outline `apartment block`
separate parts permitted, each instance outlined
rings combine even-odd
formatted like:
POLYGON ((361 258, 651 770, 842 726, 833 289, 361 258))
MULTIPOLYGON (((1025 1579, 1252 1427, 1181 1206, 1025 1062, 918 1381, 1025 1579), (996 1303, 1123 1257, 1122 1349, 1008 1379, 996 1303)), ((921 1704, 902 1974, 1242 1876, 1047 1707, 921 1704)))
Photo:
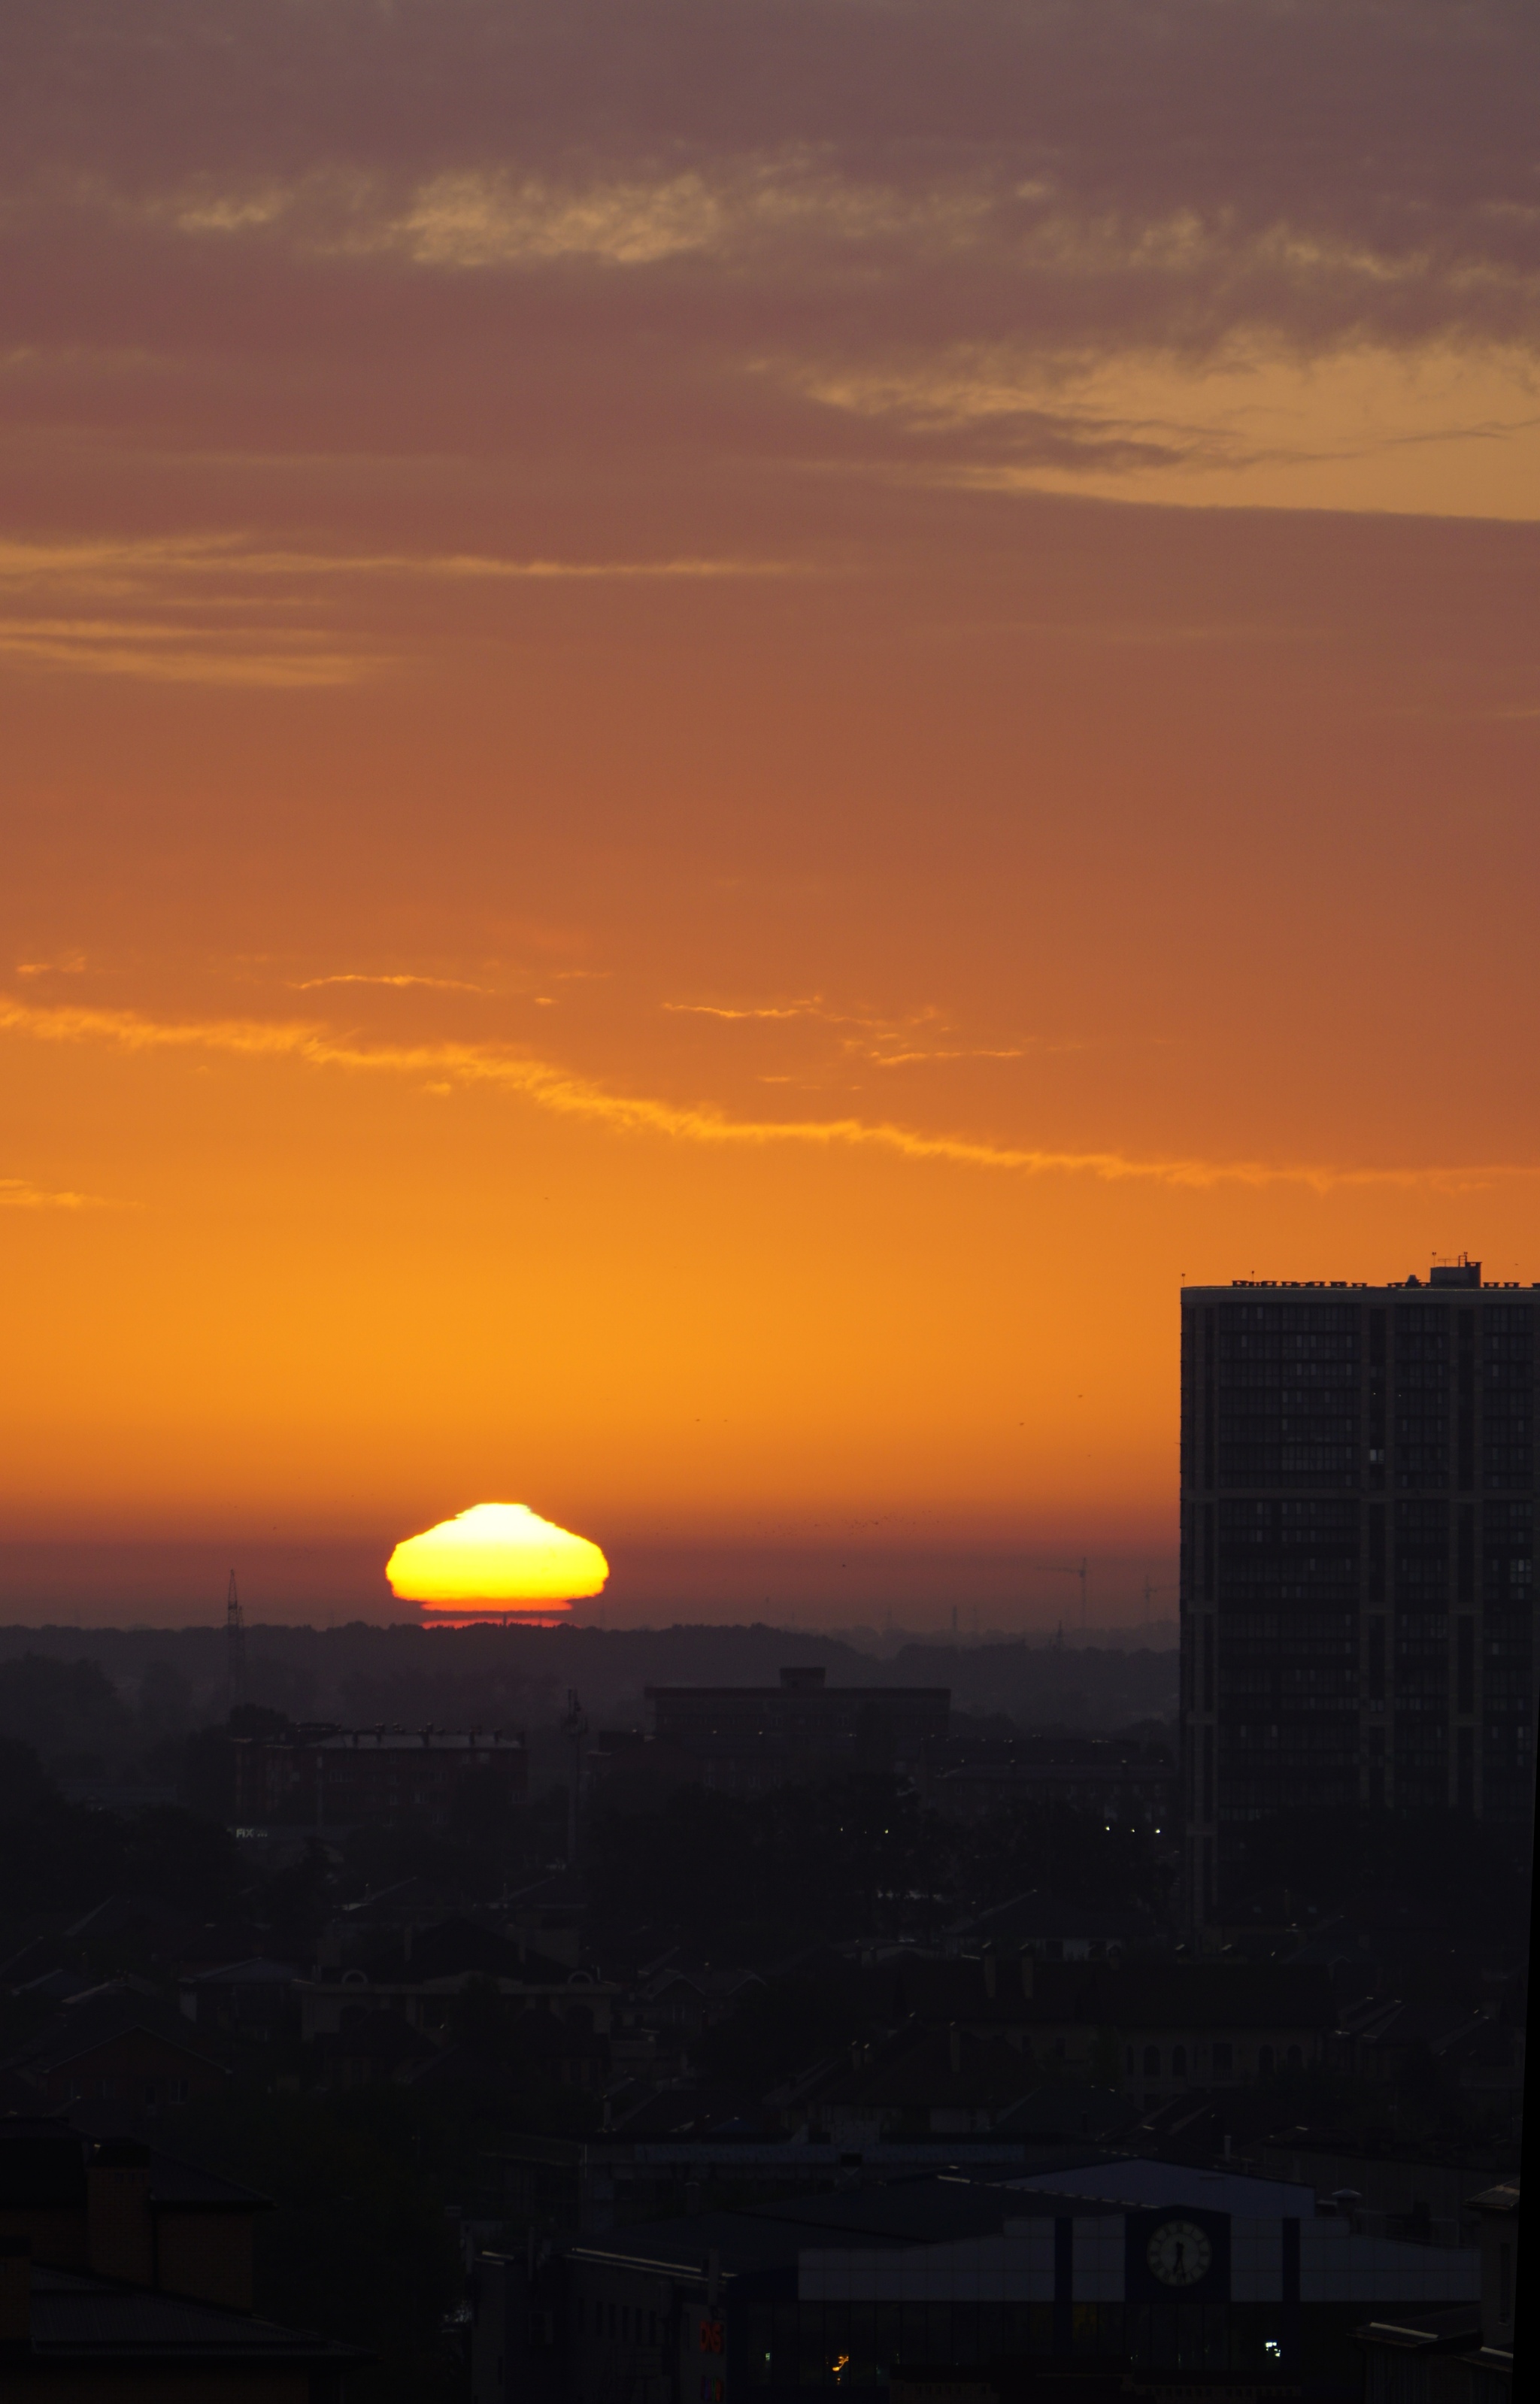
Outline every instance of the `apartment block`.
POLYGON ((1186 1894, 1192 1922, 1205 1922, 1235 1888, 1248 1824, 1297 1807, 1359 1804, 1406 1812, 1452 1806, 1495 1823, 1522 1824, 1533 1810, 1535 1338, 1540 1286, 1483 1283, 1480 1264, 1463 1261, 1394 1284, 1247 1279, 1182 1293, 1182 1761, 1186 1894))

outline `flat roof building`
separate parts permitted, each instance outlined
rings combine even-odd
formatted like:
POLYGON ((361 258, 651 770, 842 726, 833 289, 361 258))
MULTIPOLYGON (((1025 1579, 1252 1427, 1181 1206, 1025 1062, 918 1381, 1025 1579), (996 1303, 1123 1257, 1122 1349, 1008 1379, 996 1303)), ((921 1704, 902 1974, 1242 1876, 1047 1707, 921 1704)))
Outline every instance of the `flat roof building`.
POLYGON ((527 1753, 522 1735, 503 1730, 376 1727, 347 1730, 325 1724, 274 1736, 232 1740, 235 1819, 245 1826, 293 1824, 332 1828, 406 1816, 447 1823, 457 1796, 473 1779, 492 1785, 510 1802, 523 1802, 527 1793, 527 1753))
POLYGON ((1394 1285, 1246 1279, 1182 1293, 1182 1757, 1186 1908, 1194 1925, 1211 1919, 1239 1878, 1247 1824, 1301 1806, 1363 1806, 1407 1811, 1451 1806, 1515 1827, 1528 1822, 1533 1780, 1534 1358, 1540 1287, 1482 1283, 1480 1264, 1462 1261, 1394 1285))
POLYGON ((1283 2392, 1352 2393, 1359 2371, 1352 2333, 1367 2320, 1476 2305, 1482 2288, 1477 2250, 1368 2236, 1306 2186, 1105 2157, 1085 2167, 1029 2176, 962 2169, 628 2227, 605 2241, 569 2244, 541 2270, 529 2251, 480 2257, 470 2389, 476 2404, 533 2396, 581 2404, 647 2393, 707 2404, 755 2393, 764 2401, 921 2389, 933 2399, 1070 2394, 1095 2400, 1186 2391, 1253 2399, 1276 2382, 1283 2392))
POLYGON ((648 1687, 655 1742, 693 1763, 703 1785, 717 1791, 753 1794, 791 1782, 862 1769, 882 1770, 920 1766, 929 1743, 945 1737, 949 1721, 950 1689, 916 1686, 828 1686, 822 1666, 782 1668, 776 1687, 648 1687))

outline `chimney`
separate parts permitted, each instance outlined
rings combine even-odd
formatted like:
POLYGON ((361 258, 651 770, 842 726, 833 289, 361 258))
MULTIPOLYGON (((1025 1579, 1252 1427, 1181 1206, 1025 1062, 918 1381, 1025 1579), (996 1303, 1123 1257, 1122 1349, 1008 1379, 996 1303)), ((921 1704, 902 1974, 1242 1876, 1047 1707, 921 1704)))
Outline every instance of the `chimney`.
POLYGON ((997 1992, 997 1964, 995 1955, 991 1952, 987 1952, 984 1957, 984 1976, 986 1998, 990 2001, 995 2000, 997 1992))
POLYGON ((954 2022, 949 2027, 949 2056, 951 2072, 955 2076, 959 2075, 961 2070, 961 2032, 958 2024, 954 2022))
POLYGON ((1024 1950, 1020 1958, 1019 1966, 1021 1989, 1024 2000, 1031 2002, 1033 1994, 1033 1959, 1030 1953, 1024 1950))
POLYGON ((149 2193, 149 2154, 147 2146, 126 2141, 102 2142, 94 2147, 88 2168, 88 2260, 91 2273, 144 2286, 155 2285, 155 2248, 149 2193))
POLYGON ((0 2237, 0 2359, 8 2352, 30 2348, 30 2243, 27 2239, 10 2236, 0 2237))

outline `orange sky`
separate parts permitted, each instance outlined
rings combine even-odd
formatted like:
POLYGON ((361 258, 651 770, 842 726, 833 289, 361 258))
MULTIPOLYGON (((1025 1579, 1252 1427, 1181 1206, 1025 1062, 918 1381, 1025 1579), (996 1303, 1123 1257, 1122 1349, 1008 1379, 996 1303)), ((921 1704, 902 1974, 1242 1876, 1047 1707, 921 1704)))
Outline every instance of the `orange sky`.
POLYGON ((1178 1284, 1243 1274, 1396 1278, 1465 1247, 1500 1277, 1539 1275, 1534 986, 1537 428, 1533 16, 1506 7, 981 6, 968 30, 942 5, 465 7, 96 6, 65 0, 7 33, 0 480, 2 1541, 366 1542, 392 1543, 481 1499, 515 1498, 604 1545, 623 1616, 627 1546, 834 1558, 858 1547, 1117 1558, 1107 1617, 1172 1546, 1178 1284))

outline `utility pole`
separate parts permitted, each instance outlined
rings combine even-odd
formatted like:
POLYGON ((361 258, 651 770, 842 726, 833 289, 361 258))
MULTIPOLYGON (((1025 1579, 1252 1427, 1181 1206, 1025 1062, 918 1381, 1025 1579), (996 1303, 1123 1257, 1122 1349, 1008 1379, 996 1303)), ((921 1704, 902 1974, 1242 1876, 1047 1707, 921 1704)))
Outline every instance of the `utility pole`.
POLYGON ((245 1623, 238 1593, 235 1571, 231 1569, 229 1578, 225 1616, 227 1679, 230 1709, 233 1711, 245 1697, 245 1623))

